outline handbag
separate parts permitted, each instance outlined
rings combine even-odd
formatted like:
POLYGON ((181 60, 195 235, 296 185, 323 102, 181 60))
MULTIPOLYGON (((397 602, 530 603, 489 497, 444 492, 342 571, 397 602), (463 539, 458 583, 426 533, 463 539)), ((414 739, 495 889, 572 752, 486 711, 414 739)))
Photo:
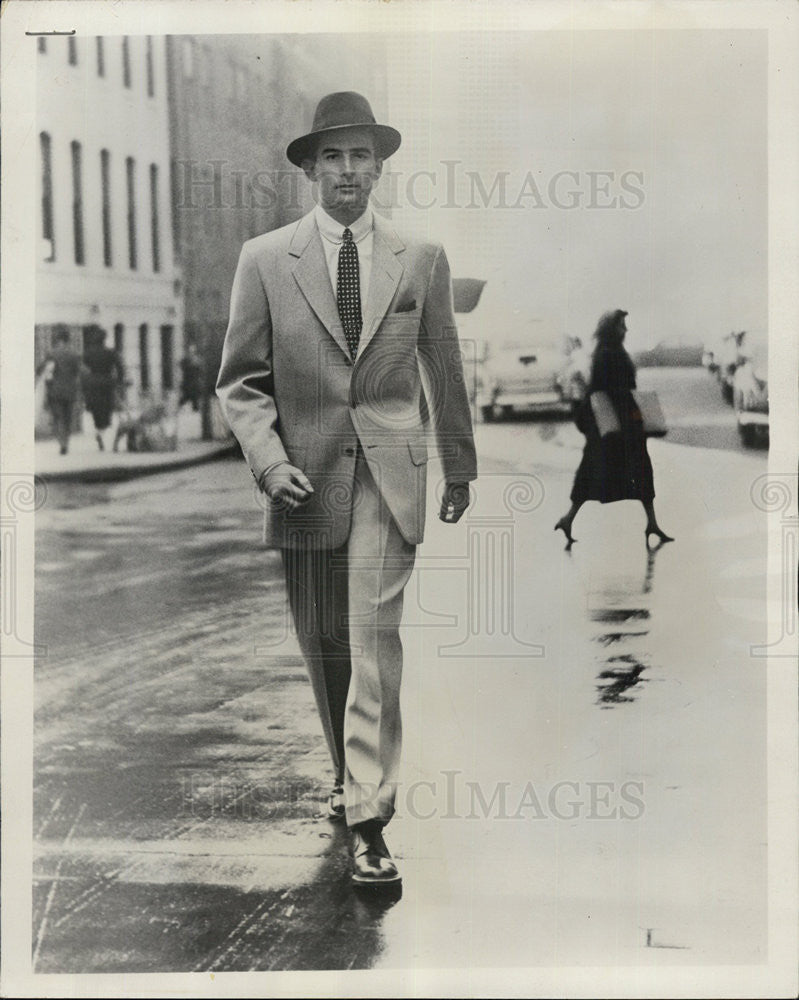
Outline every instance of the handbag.
POLYGON ((587 435, 589 431, 591 417, 590 416, 590 405, 587 393, 577 402, 572 405, 572 416, 574 423, 577 428, 583 435, 587 435))
POLYGON ((632 393, 641 415, 645 437, 665 437, 668 430, 665 418, 656 392, 649 390, 633 390, 632 393))
POLYGON ((605 391, 598 390, 591 393, 589 399, 594 418, 600 438, 609 434, 620 432, 621 428, 618 416, 609 395, 605 391))

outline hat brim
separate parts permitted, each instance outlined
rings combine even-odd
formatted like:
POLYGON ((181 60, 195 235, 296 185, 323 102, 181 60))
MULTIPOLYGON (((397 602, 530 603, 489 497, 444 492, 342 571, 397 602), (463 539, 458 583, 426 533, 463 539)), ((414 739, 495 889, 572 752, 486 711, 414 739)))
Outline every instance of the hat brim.
POLYGON ((374 137, 375 143, 375 153, 381 159, 387 159, 398 149, 401 143, 401 134, 395 129, 386 125, 367 123, 353 123, 346 125, 339 125, 309 133, 296 139, 287 147, 286 154, 289 160, 296 166, 301 167, 305 160, 314 159, 320 138, 351 128, 368 129, 374 137))

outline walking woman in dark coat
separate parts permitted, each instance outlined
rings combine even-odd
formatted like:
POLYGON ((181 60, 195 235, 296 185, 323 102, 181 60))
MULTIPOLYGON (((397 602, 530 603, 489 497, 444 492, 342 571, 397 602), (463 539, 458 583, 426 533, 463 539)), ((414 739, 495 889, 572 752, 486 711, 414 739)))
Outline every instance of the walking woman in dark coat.
POLYGON ((86 408, 92 415, 95 428, 95 436, 100 450, 104 450, 104 445, 102 432, 109 427, 116 398, 117 389, 123 380, 122 363, 116 351, 104 346, 106 331, 97 325, 86 330, 85 336, 87 343, 83 359, 84 364, 83 391, 86 408))
POLYGON ((660 544, 674 540, 659 528, 654 508, 654 489, 652 465, 648 454, 642 418, 631 390, 636 389, 635 367, 623 344, 627 328, 625 311, 616 310, 605 313, 600 319, 595 333, 596 345, 593 356, 590 379, 581 413, 580 429, 587 435, 583 456, 576 473, 570 498, 572 502, 569 511, 556 523, 555 529, 564 531, 569 549, 575 540, 571 533, 573 521, 584 502, 590 500, 606 503, 631 499, 641 501, 646 513, 645 541, 648 546, 650 535, 656 535, 660 544), (591 392, 607 393, 615 411, 620 429, 601 436, 589 399, 591 392))

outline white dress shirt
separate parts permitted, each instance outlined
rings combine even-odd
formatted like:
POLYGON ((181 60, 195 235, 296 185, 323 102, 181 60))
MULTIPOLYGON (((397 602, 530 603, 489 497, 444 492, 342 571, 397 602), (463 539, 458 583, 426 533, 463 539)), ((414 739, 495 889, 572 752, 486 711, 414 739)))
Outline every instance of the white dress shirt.
POLYGON ((338 259, 343 240, 344 229, 349 227, 358 251, 359 277, 362 317, 365 313, 371 269, 373 246, 373 213, 371 207, 367 207, 366 211, 348 227, 344 226, 335 220, 318 205, 315 208, 316 223, 320 233, 334 295, 337 293, 338 271, 338 259))

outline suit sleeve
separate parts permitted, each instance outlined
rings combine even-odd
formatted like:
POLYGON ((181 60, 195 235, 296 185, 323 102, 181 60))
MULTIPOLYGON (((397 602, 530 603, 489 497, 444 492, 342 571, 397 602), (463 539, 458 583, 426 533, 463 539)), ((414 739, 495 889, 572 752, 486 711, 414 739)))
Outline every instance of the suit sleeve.
POLYGON ((240 444, 246 460, 257 482, 269 466, 288 459, 278 432, 278 417, 274 394, 274 376, 272 358, 272 326, 268 300, 257 266, 245 246, 240 255, 231 295, 230 317, 225 339, 216 389, 226 420, 240 444))
POLYGON ((427 402, 432 417, 446 482, 464 482, 473 480, 478 476, 470 406, 466 389, 461 352, 454 316, 452 289, 449 265, 443 247, 438 247, 433 264, 422 313, 418 349, 428 375, 431 397, 427 402))

